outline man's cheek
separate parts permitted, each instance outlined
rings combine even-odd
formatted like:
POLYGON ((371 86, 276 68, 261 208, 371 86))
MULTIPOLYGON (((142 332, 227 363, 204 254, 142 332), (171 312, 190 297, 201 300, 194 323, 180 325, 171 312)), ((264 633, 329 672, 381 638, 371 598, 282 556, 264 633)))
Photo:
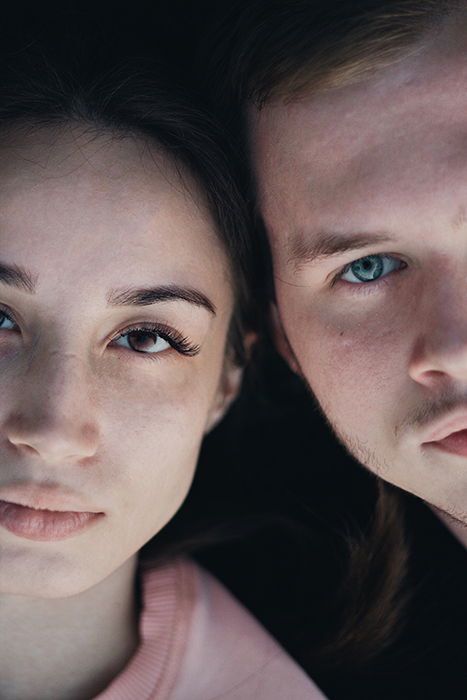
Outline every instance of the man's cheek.
POLYGON ((316 315, 306 314, 294 328, 290 327, 289 338, 304 375, 322 405, 329 405, 331 398, 334 406, 345 404, 358 410, 386 406, 390 400, 391 393, 397 392, 397 386, 406 383, 407 341, 400 324, 360 322, 342 318, 340 323, 329 319, 325 322, 316 315), (306 328, 306 332, 296 333, 297 327, 306 328))

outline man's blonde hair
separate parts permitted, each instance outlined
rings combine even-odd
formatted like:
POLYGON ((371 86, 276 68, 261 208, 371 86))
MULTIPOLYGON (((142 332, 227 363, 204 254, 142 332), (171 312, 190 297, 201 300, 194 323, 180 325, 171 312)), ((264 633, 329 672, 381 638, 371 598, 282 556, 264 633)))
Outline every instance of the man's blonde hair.
POLYGON ((423 47, 424 38, 440 28, 448 16, 464 4, 461 0, 352 0, 250 0, 246 2, 241 0, 235 4, 216 31, 216 47, 209 58, 210 91, 214 85, 217 91, 216 102, 228 106, 227 111, 249 102, 260 108, 267 102, 274 99, 289 101, 312 92, 351 85, 392 64, 423 47))

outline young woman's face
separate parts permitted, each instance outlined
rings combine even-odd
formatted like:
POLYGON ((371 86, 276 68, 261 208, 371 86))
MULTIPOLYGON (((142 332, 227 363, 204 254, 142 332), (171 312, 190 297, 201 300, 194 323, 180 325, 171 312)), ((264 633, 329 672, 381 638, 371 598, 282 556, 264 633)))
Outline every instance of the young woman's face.
POLYGON ((225 342, 233 305, 228 262, 209 215, 192 182, 188 191, 167 159, 137 139, 93 135, 72 127, 60 131, 44 130, 3 139, 0 145, 0 593, 53 596, 71 595, 96 584, 124 563, 173 516, 189 489, 203 435, 220 415, 227 388, 225 342))

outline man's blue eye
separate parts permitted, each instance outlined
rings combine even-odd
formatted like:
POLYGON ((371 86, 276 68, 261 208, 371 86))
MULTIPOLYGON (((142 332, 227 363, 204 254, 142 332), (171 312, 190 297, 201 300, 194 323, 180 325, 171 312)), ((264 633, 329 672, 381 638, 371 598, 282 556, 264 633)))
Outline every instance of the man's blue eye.
POLYGON ((346 266, 340 276, 341 279, 347 282, 358 284, 375 281, 395 270, 400 269, 404 264, 402 261, 389 255, 378 254, 363 257, 358 259, 346 266))
POLYGON ((5 329, 10 329, 14 328, 15 325, 13 321, 5 314, 0 312, 0 330, 5 329))

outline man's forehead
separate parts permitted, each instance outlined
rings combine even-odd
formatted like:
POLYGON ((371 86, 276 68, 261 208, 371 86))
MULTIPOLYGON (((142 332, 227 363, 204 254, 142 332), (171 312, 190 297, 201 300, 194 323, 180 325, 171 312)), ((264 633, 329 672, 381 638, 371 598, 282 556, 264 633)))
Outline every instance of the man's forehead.
MULTIPOLYGON (((310 215, 324 216, 325 212, 334 217, 348 205, 350 200, 366 202, 368 193, 372 192, 377 207, 379 193, 386 199, 389 192, 401 202, 412 197, 414 172, 425 167, 424 177, 431 180, 448 169, 465 171, 467 164, 467 48, 459 39, 454 52, 451 43, 444 52, 437 37, 435 44, 407 58, 363 83, 333 90, 291 102, 270 101, 260 111, 253 107, 249 109, 250 146, 257 184, 259 203, 270 231, 274 222, 292 214, 296 230, 310 223, 310 215), (309 207, 304 210, 303 201, 309 202, 309 207)), ((368 215, 363 205, 362 218, 368 215)))
POLYGON ((314 92, 312 83, 307 92, 293 98, 271 97, 260 110, 250 104, 248 111, 251 132, 258 132, 265 125, 269 129, 278 131, 295 120, 310 119, 310 113, 315 114, 318 128, 320 118, 325 118, 331 129, 337 124, 344 127, 346 119, 358 114, 362 106, 389 108, 390 113, 394 108, 402 109, 413 99, 430 102, 436 96, 441 99, 446 95, 465 88, 467 72, 467 7, 445 19, 442 26, 434 29, 412 46, 407 47, 399 59, 395 59, 385 68, 378 70, 369 78, 367 68, 371 66, 371 57, 363 67, 362 74, 366 77, 359 82, 354 79, 350 84, 345 82, 341 86, 314 92))
POLYGON ((371 138, 403 124, 408 128, 419 119, 421 112, 427 119, 455 123, 461 122, 467 98, 467 46, 463 52, 445 57, 445 61, 432 62, 430 55, 412 57, 362 83, 307 96, 288 102, 283 100, 271 101, 259 110, 253 106, 249 106, 250 144, 254 154, 266 148, 264 155, 270 155, 275 152, 274 145, 286 145, 289 150, 302 150, 304 145, 303 135, 310 136, 308 149, 317 153, 324 147, 345 145, 357 148, 371 138))

